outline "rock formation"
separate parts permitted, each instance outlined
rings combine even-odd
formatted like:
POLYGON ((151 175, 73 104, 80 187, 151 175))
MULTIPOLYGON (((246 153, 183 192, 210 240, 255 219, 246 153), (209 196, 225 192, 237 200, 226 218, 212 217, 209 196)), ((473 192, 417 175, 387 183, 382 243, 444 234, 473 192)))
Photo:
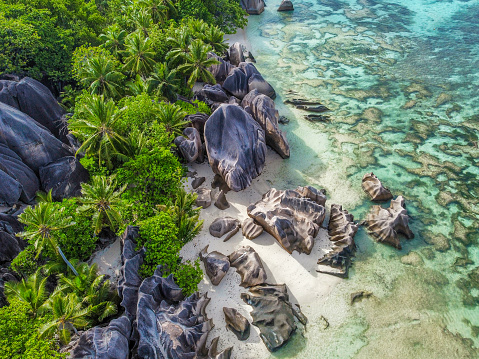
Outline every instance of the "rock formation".
POLYGON ((223 307, 223 311, 225 316, 225 320, 228 329, 229 329, 237 336, 238 340, 242 341, 248 339, 250 334, 250 324, 248 320, 240 313, 236 309, 232 308, 223 307))
POLYGON ((242 225, 242 235, 251 240, 256 238, 263 233, 263 227, 255 223, 254 219, 250 218, 246 218, 242 225))
POLYGON ((265 5, 264 0, 241 0, 240 3, 243 9, 250 15, 257 15, 261 14, 264 10, 265 5))
POLYGON ((379 205, 373 206, 367 216, 365 223, 371 235, 375 237, 377 241, 388 244, 401 250, 401 245, 397 234, 403 234, 408 239, 414 238, 414 235, 408 226, 409 222, 409 217, 405 205, 405 201, 402 196, 398 196, 395 200, 392 200, 389 208, 383 208, 379 205))
POLYGON ((221 105, 211 116, 208 120, 205 126, 205 138, 206 148, 210 165, 213 171, 223 177, 228 187, 235 191, 239 191, 248 187, 251 183, 252 179, 257 177, 263 169, 265 161, 266 149, 265 138, 264 132, 255 120, 239 106, 231 105, 221 105))
POLYGON ((277 11, 293 11, 294 9, 293 4, 291 0, 282 0, 282 1, 277 11))
POLYGON ((253 248, 249 246, 245 246, 240 248, 228 256, 232 267, 236 268, 241 277, 241 286, 245 287, 249 287, 264 283, 267 278, 266 272, 259 256, 253 248))
POLYGON ((235 42, 229 47, 228 52, 228 59, 231 65, 236 66, 245 61, 245 55, 244 57, 245 48, 241 43, 237 42, 235 42))
POLYGON ((245 74, 247 79, 248 85, 248 93, 255 89, 260 93, 265 95, 273 99, 277 96, 276 95, 274 88, 265 80, 261 74, 252 63, 245 62, 241 62, 238 66, 245 74))
POLYGON ((201 138, 199 132, 193 127, 188 127, 183 130, 183 136, 179 136, 175 138, 174 142, 181 154, 184 159, 188 162, 192 162, 197 159, 202 148, 201 138))
POLYGON ((209 189, 204 188, 200 188, 195 191, 196 192, 198 196, 195 201, 195 204, 200 207, 204 208, 208 208, 211 204, 212 199, 211 198, 211 190, 209 189))
POLYGON ((223 190, 221 190, 218 194, 214 203, 215 206, 221 210, 224 210, 230 207, 229 203, 226 198, 226 196, 223 190))
POLYGON ((192 188, 195 189, 196 189, 204 183, 206 179, 205 177, 195 177, 192 182, 192 188))
POLYGON ((272 189, 265 194, 262 199, 256 203, 249 206, 247 210, 249 216, 264 228, 269 233, 276 238, 283 248, 290 253, 295 250, 301 253, 310 254, 313 247, 314 240, 325 217, 325 208, 317 202, 322 198, 319 194, 324 195, 324 191, 318 191, 312 187, 298 187, 298 190, 288 190, 284 191, 280 190, 272 189))
POLYGON ((219 63, 219 64, 209 67, 208 69, 212 74, 214 76, 217 83, 222 84, 234 66, 229 62, 224 60, 220 57, 215 54, 210 52, 209 54, 208 52, 208 58, 212 58, 216 59, 219 63))
POLYGON ((239 68, 233 68, 223 83, 223 87, 226 91, 240 100, 244 98, 248 92, 248 80, 244 72, 239 68))
POLYGON ((20 238, 16 237, 16 233, 23 231, 23 226, 15 217, 6 214, 0 213, 0 267, 8 267, 11 262, 26 246, 26 242, 20 238))
POLYGON ((235 219, 231 217, 224 217, 222 218, 218 218, 213 221, 209 227, 209 231, 211 235, 217 238, 221 238, 223 235, 227 234, 224 240, 225 241, 229 240, 232 237, 238 232, 241 226, 239 220, 235 219))
POLYGON ((371 172, 364 175, 362 181, 362 187, 365 192, 370 196, 373 201, 386 201, 393 198, 393 197, 389 189, 384 187, 379 179, 371 172))
POLYGON ((230 267, 230 263, 228 257, 219 252, 215 251, 208 253, 208 246, 206 246, 200 253, 199 255, 204 264, 206 273, 210 279, 213 285, 218 285, 227 273, 230 267))

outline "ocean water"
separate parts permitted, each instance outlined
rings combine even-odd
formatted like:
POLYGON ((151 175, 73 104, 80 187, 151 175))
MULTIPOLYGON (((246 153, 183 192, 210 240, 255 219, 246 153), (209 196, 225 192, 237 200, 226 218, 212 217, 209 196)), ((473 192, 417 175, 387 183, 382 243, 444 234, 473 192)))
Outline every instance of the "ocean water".
POLYGON ((307 310, 310 322, 305 333, 295 335, 289 344, 270 357, 277 358, 479 358, 479 166, 479 0, 473 0, 321 0, 294 0, 295 12, 277 13, 280 0, 267 0, 267 8, 261 16, 250 16, 247 33, 258 68, 278 92, 277 109, 292 121, 284 127, 291 145, 291 158, 283 162, 280 176, 271 184, 278 188, 294 188, 301 183, 326 188, 332 203, 341 203, 360 221, 372 205, 361 189, 361 179, 364 173, 373 171, 393 193, 405 197, 415 238, 409 241, 402 239, 403 249, 399 250, 374 242, 362 228, 357 235, 358 252, 349 278, 336 287, 331 295, 307 310), (303 118, 306 113, 282 103, 293 93, 297 97, 320 99, 330 110, 330 123, 312 123, 303 118), (370 290, 374 296, 351 305, 350 294, 359 290, 370 290))

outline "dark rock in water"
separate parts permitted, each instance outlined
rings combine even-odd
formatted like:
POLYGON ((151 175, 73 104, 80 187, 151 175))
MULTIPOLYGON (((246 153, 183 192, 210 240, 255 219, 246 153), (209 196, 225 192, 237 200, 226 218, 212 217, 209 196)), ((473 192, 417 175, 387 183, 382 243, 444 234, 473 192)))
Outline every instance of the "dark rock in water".
POLYGON ((43 189, 47 192, 51 190, 54 201, 60 201, 66 198, 81 196, 81 183, 89 181, 89 173, 74 156, 67 156, 53 162, 39 169, 39 175, 43 189))
POLYGON ((204 209, 209 207, 210 206, 212 201, 211 196, 211 191, 210 189, 200 188, 195 191, 198 195, 198 196, 195 202, 197 206, 204 208, 204 209))
POLYGON ((26 114, 45 127, 57 138, 63 142, 68 143, 66 136, 67 132, 67 124, 64 120, 63 116, 65 112, 54 97, 48 88, 36 80, 26 77, 18 82, 5 80, 0 81, 0 101, 17 109, 26 114))
POLYGON ((263 233, 263 227, 259 225, 251 218, 246 218, 242 225, 242 234, 247 238, 251 240, 256 238, 263 233))
POLYGON ((248 83, 248 93, 255 89, 260 93, 265 95, 273 99, 277 96, 276 95, 274 88, 264 79, 260 73, 252 63, 241 62, 238 67, 243 70, 246 75, 248 83))
POLYGON ((175 138, 174 142, 180 152, 182 156, 187 162, 191 162, 195 161, 198 157, 202 146, 200 134, 194 127, 188 127, 183 130, 183 136, 179 136, 175 138))
POLYGON ((225 320, 228 329, 229 329, 237 336, 238 340, 242 341, 248 339, 250 335, 250 324, 248 320, 240 313, 236 309, 232 308, 223 307, 223 311, 225 316, 225 320))
POLYGON ((296 108, 299 109, 309 112, 321 113, 324 112, 330 111, 330 109, 323 105, 318 105, 314 106, 308 105, 297 105, 296 108))
POLYGON ((230 46, 228 50, 228 58, 231 65, 236 66, 245 61, 245 57, 244 54, 246 50, 244 46, 240 42, 236 42, 230 46))
POLYGON ((257 15, 261 14, 264 10, 265 5, 264 0, 241 0, 240 3, 243 9, 250 15, 257 15))
POLYGON ((128 359, 130 354, 129 345, 129 339, 131 335, 132 325, 128 317, 124 316, 113 320, 105 327, 94 327, 82 333, 79 339, 70 352, 69 358, 74 359, 94 358, 99 359, 128 359))
POLYGON ((293 11, 294 9, 293 4, 291 0, 282 0, 282 1, 277 11, 293 11))
POLYGON ((206 246, 200 253, 199 255, 204 264, 206 273, 210 279, 213 285, 218 285, 227 273, 230 267, 230 263, 228 257, 219 252, 215 251, 208 253, 208 246, 206 246))
POLYGON ((18 155, 26 165, 36 173, 38 173, 39 168, 62 157, 71 155, 71 153, 66 145, 52 135, 50 131, 25 114, 14 108, 0 102, 0 142, 18 155))
POLYGON ((204 183, 206 179, 205 177, 197 177, 193 179, 192 184, 192 188, 195 189, 196 189, 204 183))
POLYGON ((287 190, 283 191, 274 189, 274 188, 267 192, 260 201, 249 206, 247 210, 249 216, 262 226, 266 231, 276 238, 282 247, 291 254, 295 250, 301 253, 310 254, 314 244, 314 239, 317 235, 325 216, 325 210, 323 205, 319 204, 322 192, 310 187, 300 187, 296 190, 287 190))
POLYGON ((289 119, 284 116, 279 116, 278 122, 281 124, 285 125, 289 123, 290 121, 289 119))
POLYGON ((312 200, 318 204, 324 207, 327 199, 326 196, 326 192, 323 188, 319 190, 311 186, 298 186, 296 190, 302 197, 306 197, 312 200))
POLYGON ((279 116, 278 112, 275 108, 274 101, 266 95, 260 94, 254 98, 250 107, 254 118, 258 122, 265 132, 266 144, 273 148, 282 158, 288 158, 290 155, 290 151, 289 144, 284 133, 278 128, 278 120, 279 116))
POLYGON ((264 132, 255 120, 239 106, 229 105, 221 105, 211 116, 207 122, 205 128, 205 139, 209 162, 213 172, 222 176, 229 188, 235 191, 239 191, 248 187, 251 183, 262 171, 265 163, 266 147, 264 132))
POLYGON ((203 87, 202 92, 206 98, 214 102, 223 102, 223 103, 228 101, 228 97, 221 86, 221 85, 217 84, 212 86, 208 84, 203 87))
POLYGON ((226 79, 223 84, 223 88, 231 94, 239 99, 243 99, 248 92, 248 81, 246 76, 244 72, 239 68, 234 68, 230 73, 226 79))
POLYGON ((245 287, 249 287, 264 283, 267 279, 267 275, 260 258, 256 251, 250 246, 246 246, 240 248, 231 254, 229 256, 231 266, 236 268, 241 277, 241 286, 245 287))
POLYGON ((390 208, 383 208, 379 205, 373 206, 367 216, 365 223, 371 235, 375 237, 378 242, 385 243, 397 248, 398 249, 402 248, 397 234, 403 234, 408 239, 414 238, 414 235, 408 226, 409 222, 409 217, 405 205, 405 201, 402 196, 398 196, 395 200, 391 200, 390 208))
POLYGON ((185 119, 185 120, 190 122, 192 127, 194 127, 200 134, 202 137, 204 134, 204 129, 206 122, 207 121, 209 117, 207 114, 198 112, 200 113, 197 113, 192 115, 188 115, 185 119))
POLYGON ((260 336, 268 349, 272 352, 283 346, 290 338, 297 328, 295 317, 288 295, 286 286, 283 284, 278 284, 272 285, 268 284, 264 284, 250 288, 248 293, 242 293, 241 297, 245 302, 253 307, 251 314, 253 318, 253 324, 259 328, 260 332, 260 336))
POLYGON ((306 105, 311 106, 318 106, 322 105, 321 100, 317 99, 309 99, 309 100, 298 98, 290 98, 284 101, 285 104, 291 104, 295 106, 302 106, 306 105))
POLYGON ((234 66, 229 62, 224 60, 220 57, 215 54, 210 52, 209 54, 208 52, 208 58, 213 58, 220 62, 219 63, 219 64, 211 66, 208 69, 212 74, 214 76, 217 83, 222 84, 234 66))
POLYGON ((351 305, 358 301, 362 300, 362 299, 371 297, 373 294, 372 292, 366 291, 357 291, 359 292, 352 293, 351 296, 351 305))
POLYGON ((393 198, 393 196, 389 189, 384 187, 379 179, 372 172, 364 175, 362 181, 362 187, 365 192, 370 196, 373 201, 386 201, 393 198))
POLYGON ((217 196, 214 205, 221 210, 224 210, 230 207, 229 203, 226 198, 225 193, 221 190, 217 196))
POLYGON ((312 122, 329 122, 331 121, 330 116, 321 115, 313 114, 309 114, 303 117, 305 118, 305 119, 312 122))
POLYGON ((220 238, 224 235, 227 234, 226 238, 223 240, 226 241, 232 237, 238 232, 241 226, 239 220, 235 219, 231 217, 224 217, 222 218, 218 218, 213 221, 209 228, 210 234, 215 237, 220 238))
POLYGON ((328 233, 333 244, 332 251, 328 253, 318 261, 318 264, 327 265, 338 270, 336 271, 332 271, 318 270, 318 272, 331 274, 342 277, 348 277, 348 271, 351 264, 351 258, 354 254, 356 250, 356 246, 354 241, 354 237, 358 230, 358 226, 354 223, 354 219, 353 215, 342 209, 342 206, 335 204, 331 204, 330 218, 328 226, 328 233))

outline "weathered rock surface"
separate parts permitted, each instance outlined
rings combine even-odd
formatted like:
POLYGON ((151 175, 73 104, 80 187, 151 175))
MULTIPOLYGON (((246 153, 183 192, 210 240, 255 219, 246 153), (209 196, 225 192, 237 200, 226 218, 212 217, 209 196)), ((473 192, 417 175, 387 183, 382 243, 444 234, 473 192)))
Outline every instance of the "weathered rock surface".
POLYGON ((245 287, 249 287, 264 283, 267 279, 267 275, 260 258, 256 251, 250 246, 246 246, 240 248, 228 256, 232 267, 236 268, 241 277, 241 286, 245 287))
POLYGON ((221 210, 224 210, 230 207, 229 203, 226 198, 226 196, 223 190, 221 190, 218 194, 216 199, 214 205, 221 210))
POLYGON ((263 227, 257 224, 253 218, 248 218, 246 219, 245 219, 242 225, 242 234, 247 238, 251 240, 256 238, 263 233, 263 227))
POLYGON ((211 101, 216 102, 223 102, 223 103, 228 101, 228 97, 221 86, 221 85, 217 84, 212 86, 213 85, 206 84, 201 91, 204 96, 211 101))
POLYGON ((204 264, 206 273, 210 279, 213 285, 218 285, 227 273, 230 267, 230 263, 228 257, 219 252, 215 251, 208 253, 208 246, 206 246, 200 253, 199 255, 204 264))
POLYGON ((242 7, 248 14, 253 15, 257 15, 261 14, 264 10, 265 5, 264 0, 241 0, 240 3, 242 7))
POLYGON ((261 338, 270 351, 274 351, 280 348, 286 343, 297 328, 295 320, 295 316, 288 295, 286 286, 283 284, 269 285, 271 284, 264 284, 250 288, 248 293, 242 293, 241 297, 245 302, 253 307, 251 314, 253 318, 253 324, 259 328, 261 338))
POLYGON ((383 208, 379 205, 373 206, 367 216, 365 223, 371 235, 375 237, 378 242, 385 243, 397 248, 401 250, 401 245, 397 234, 403 234, 408 239, 414 238, 414 234, 409 227, 409 217, 405 205, 405 201, 402 196, 398 196, 395 200, 392 200, 389 208, 383 208))
POLYGON ((208 115, 204 113, 199 112, 197 113, 192 115, 188 115, 185 119, 185 120, 190 122, 192 127, 193 127, 200 133, 200 137, 204 135, 204 129, 206 122, 207 121, 209 117, 208 115))
POLYGON ((295 250, 301 253, 310 254, 314 244, 314 239, 317 235, 325 216, 325 210, 322 204, 318 204, 318 193, 324 193, 313 188, 304 190, 305 187, 300 187, 296 190, 288 190, 284 191, 280 190, 272 189, 265 194, 262 199, 256 203, 249 206, 247 210, 249 216, 252 218, 274 237, 275 237, 283 248, 290 253, 295 250))
POLYGON ((213 221, 210 226, 209 229, 210 234, 215 237, 220 238, 226 234, 224 241, 228 240, 236 234, 239 230, 241 226, 240 221, 231 217, 225 217, 221 218, 218 218, 213 221))
POLYGON ((192 162, 197 159, 202 148, 202 144, 200 134, 196 128, 192 127, 188 127, 183 130, 183 136, 179 136, 175 138, 174 142, 181 154, 184 159, 188 162, 192 162))
POLYGON ((276 93, 273 87, 265 80, 261 74, 252 63, 242 62, 237 66, 245 73, 248 83, 248 93, 255 89, 260 93, 265 95, 273 99, 276 97, 276 93))
POLYGON ((239 42, 235 42, 229 47, 228 52, 228 59, 231 65, 236 66, 238 66, 240 63, 245 61, 245 55, 244 57, 245 47, 239 42))
POLYGON ((13 259, 25 248, 26 242, 19 238, 14 235, 23 230, 23 225, 13 216, 4 214, 0 214, 0 267, 8 266, 13 259))
POLYGON ((244 98, 248 92, 248 80, 244 72, 239 68, 233 68, 228 76, 223 83, 223 87, 226 91, 240 100, 244 98))
POLYGON ((39 169, 39 176, 43 189, 47 192, 51 190, 54 201, 60 201, 65 198, 76 197, 81 195, 81 183, 89 181, 89 176, 88 172, 74 156, 67 156, 53 162, 39 169))
POLYGON ((343 277, 348 277, 348 270, 351 264, 351 257, 354 255, 356 248, 354 237, 358 230, 358 226, 354 223, 354 219, 353 215, 342 209, 342 206, 335 204, 331 205, 330 217, 328 227, 328 233, 333 246, 332 251, 328 253, 318 261, 318 264, 328 265, 339 270, 330 272, 322 270, 319 272, 323 273, 327 273, 343 277))
POLYGON ((251 183, 252 179, 256 178, 262 171, 265 163, 266 147, 264 132, 255 120, 239 106, 231 105, 221 105, 211 116, 208 120, 205 126, 205 139, 209 162, 212 170, 223 178, 230 189, 237 191, 247 188, 251 183))
POLYGON ((126 315, 121 317, 113 320, 105 327, 94 327, 81 334, 80 338, 71 350, 69 358, 74 359, 94 358, 97 359, 128 359, 130 354, 129 347, 129 339, 131 335, 132 324, 126 315))
POLYGON ((209 67, 208 69, 212 74, 214 76, 217 83, 221 84, 223 83, 233 67, 235 67, 229 62, 224 60, 220 57, 215 54, 210 52, 209 54, 208 52, 208 58, 215 58, 219 63, 219 64, 209 67))
POLYGON ((204 183, 206 179, 205 177, 195 177, 192 182, 192 188, 195 189, 196 189, 204 183))
POLYGON ((228 329, 229 329, 237 336, 238 340, 242 341, 248 339, 250 335, 250 324, 248 320, 240 313, 236 309, 232 308, 223 307, 223 311, 225 316, 225 320, 228 329))
POLYGON ((327 199, 326 196, 326 192, 323 188, 319 190, 311 186, 298 186, 296 190, 302 197, 306 197, 312 200, 318 204, 324 207, 327 199))
POLYGON ((282 1, 277 11, 293 11, 294 9, 294 8, 293 4, 291 0, 282 0, 282 1))
POLYGON ((362 181, 362 187, 365 192, 370 196, 373 201, 386 201, 393 198, 393 196, 388 188, 384 187, 379 179, 371 172, 364 175, 362 181))
POLYGON ((212 201, 211 196, 211 190, 209 189, 204 188, 200 188, 195 191, 198 195, 198 196, 195 202, 197 206, 204 208, 208 208, 211 204, 212 201))

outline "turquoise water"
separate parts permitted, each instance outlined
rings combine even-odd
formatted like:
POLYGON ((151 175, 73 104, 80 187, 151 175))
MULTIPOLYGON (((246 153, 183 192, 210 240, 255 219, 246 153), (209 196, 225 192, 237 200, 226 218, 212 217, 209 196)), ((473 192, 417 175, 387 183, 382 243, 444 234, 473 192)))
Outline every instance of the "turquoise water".
POLYGON ((263 15, 249 17, 248 36, 259 69, 278 91, 277 108, 292 121, 284 127, 291 145, 291 158, 283 163, 282 176, 272 184, 278 188, 295 187, 299 184, 310 184, 326 188, 333 202, 341 203, 360 220, 364 217, 371 205, 359 186, 363 174, 372 171, 397 195, 405 196, 416 238, 404 243, 401 251, 374 243, 362 228, 357 235, 358 252, 350 277, 335 288, 332 295, 307 310, 311 321, 306 333, 297 336, 284 348, 271 357, 280 358, 479 358, 479 221, 478 148, 479 112, 479 1, 455 0, 397 0, 393 1, 353 0, 294 1, 295 11, 289 14, 276 12, 280 0, 269 0, 263 15), (296 97, 317 98, 331 110, 331 123, 311 123, 303 118, 305 113, 283 104, 289 91, 296 91, 296 97), (350 306, 349 295, 358 290, 370 290, 374 296, 350 306))

